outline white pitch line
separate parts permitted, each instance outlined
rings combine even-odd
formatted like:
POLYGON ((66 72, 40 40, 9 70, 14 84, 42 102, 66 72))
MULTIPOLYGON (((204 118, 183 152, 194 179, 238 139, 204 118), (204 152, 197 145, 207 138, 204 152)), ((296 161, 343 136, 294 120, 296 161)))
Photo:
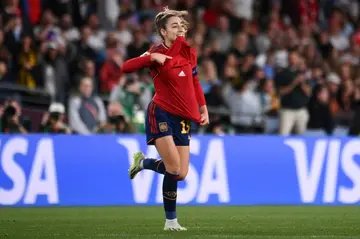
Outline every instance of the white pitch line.
MULTIPOLYGON (((294 235, 290 236, 291 235, 277 235, 279 236, 271 235, 253 235, 247 234, 229 235, 217 234, 214 234, 210 235, 206 235, 206 237, 217 238, 240 238, 238 237, 253 238, 290 238, 288 239, 295 238, 329 238, 350 239, 360 239, 360 237, 349 236, 343 235, 297 235, 299 236, 294 235)), ((118 237, 116 238, 127 237, 137 237, 149 238, 157 237, 155 238, 162 237, 168 237, 169 235, 138 235, 116 234, 98 234, 97 237, 106 238, 111 238, 118 237)), ((203 235, 190 235, 187 237, 194 238, 202 238, 205 236, 203 235)), ((180 236, 181 232, 180 232, 178 233, 173 233, 180 236)))

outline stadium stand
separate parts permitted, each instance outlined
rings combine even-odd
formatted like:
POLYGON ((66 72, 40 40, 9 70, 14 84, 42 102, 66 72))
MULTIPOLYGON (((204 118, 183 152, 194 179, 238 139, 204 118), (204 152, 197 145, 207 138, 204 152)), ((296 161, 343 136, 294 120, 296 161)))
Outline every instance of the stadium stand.
MULTIPOLYGON (((73 133, 88 134, 97 133, 107 124, 115 126, 127 124, 126 127, 116 127, 116 133, 127 132, 144 132, 144 111, 154 92, 152 81, 147 71, 125 76, 121 71, 124 60, 141 55, 153 45, 161 41, 154 30, 152 19, 159 10, 166 6, 172 9, 185 9, 189 11, 190 28, 188 34, 188 41, 197 51, 199 76, 209 107, 211 124, 206 128, 193 127, 193 131, 198 133, 227 134, 241 133, 268 134, 345 135, 352 121, 360 99, 360 39, 359 2, 355 0, 344 1, 306 0, 211 0, 144 0, 140 1, 110 0, 105 1, 55 0, 1 0, 0 5, 1 9, 0 36, 0 90, 2 123, 1 132, 13 133, 4 124, 22 124, 27 132, 38 132, 49 114, 51 103, 60 103, 67 110, 62 115, 73 133), (4 119, 6 110, 15 101, 17 115, 21 114, 20 120, 10 117, 8 121, 4 119), (288 89, 283 89, 295 80, 299 82, 288 89)), ((102 129, 102 133, 111 131, 102 129)))

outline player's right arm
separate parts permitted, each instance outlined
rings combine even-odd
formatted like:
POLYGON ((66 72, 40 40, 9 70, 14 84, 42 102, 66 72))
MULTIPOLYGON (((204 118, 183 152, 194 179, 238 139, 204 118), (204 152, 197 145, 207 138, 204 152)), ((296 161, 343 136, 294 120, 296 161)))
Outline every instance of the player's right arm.
POLYGON ((134 58, 130 59, 123 63, 122 70, 124 73, 131 73, 139 70, 145 68, 152 67, 150 66, 154 63, 151 60, 151 54, 147 52, 145 53, 139 57, 134 58))
POLYGON ((159 53, 150 53, 146 52, 146 53, 139 57, 134 58, 129 60, 124 63, 122 67, 122 71, 125 73, 131 73, 137 71, 141 69, 150 67, 154 64, 157 63, 161 65, 163 65, 167 59, 172 59, 172 57, 159 53))

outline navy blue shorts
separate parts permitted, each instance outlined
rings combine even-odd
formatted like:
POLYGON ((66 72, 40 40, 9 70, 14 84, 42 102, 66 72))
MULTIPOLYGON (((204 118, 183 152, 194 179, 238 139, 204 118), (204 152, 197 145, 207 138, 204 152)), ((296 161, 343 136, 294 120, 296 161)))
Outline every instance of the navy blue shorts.
POLYGON ((165 111, 157 106, 154 102, 151 102, 148 107, 145 120, 147 143, 149 145, 154 145, 156 139, 162 137, 170 135, 173 136, 174 141, 175 145, 180 146, 189 146, 191 130, 191 121, 187 119, 177 116, 165 111))

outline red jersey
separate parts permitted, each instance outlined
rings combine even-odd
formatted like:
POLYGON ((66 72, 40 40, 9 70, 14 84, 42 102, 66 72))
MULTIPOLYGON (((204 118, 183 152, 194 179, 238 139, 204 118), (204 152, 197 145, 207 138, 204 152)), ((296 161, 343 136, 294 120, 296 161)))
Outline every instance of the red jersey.
POLYGON ((200 117, 199 106, 205 105, 205 98, 198 79, 196 69, 197 59, 195 50, 188 45, 184 37, 178 37, 170 48, 167 47, 163 44, 152 47, 148 52, 150 54, 155 52, 167 55, 172 57, 172 59, 167 59, 163 65, 160 65, 155 62, 151 62, 151 58, 150 55, 132 59, 124 63, 123 70, 126 74, 145 67, 150 67, 150 72, 154 80, 155 92, 153 100, 159 107, 168 112, 181 117, 192 120, 196 122, 200 122, 200 117))

